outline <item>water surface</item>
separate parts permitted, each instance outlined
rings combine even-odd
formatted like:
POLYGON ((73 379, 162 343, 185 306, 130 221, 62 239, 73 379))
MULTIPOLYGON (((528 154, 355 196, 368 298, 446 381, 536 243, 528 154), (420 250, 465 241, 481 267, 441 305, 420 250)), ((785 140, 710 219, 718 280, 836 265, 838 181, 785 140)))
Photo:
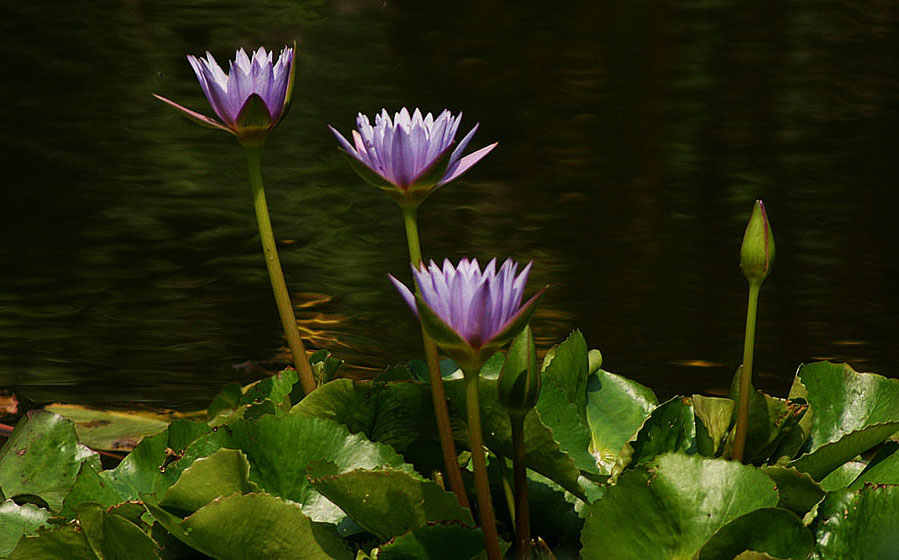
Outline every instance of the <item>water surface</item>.
POLYGON ((897 8, 885 2, 566 2, 260 1, 151 2, 134 0, 98 6, 86 1, 12 4, 0 28, 8 68, 0 88, 5 196, 0 212, 0 383, 35 399, 187 408, 204 405, 223 383, 253 379, 253 363, 276 357, 283 340, 256 236, 242 152, 230 136, 194 126, 150 96, 153 91, 207 113, 207 106, 184 55, 209 50, 224 62, 237 46, 276 48, 298 40, 299 62, 294 108, 267 144, 265 167, 268 196, 288 282, 313 346, 327 346, 361 375, 420 354, 417 325, 385 277, 390 272, 409 279, 400 214, 388 197, 360 181, 340 158, 326 123, 348 132, 357 113, 407 106, 464 111, 463 130, 480 121, 473 149, 497 140, 501 145, 461 180, 436 192, 422 207, 422 243, 426 257, 512 257, 535 261, 530 287, 552 284, 534 324, 544 349, 576 327, 605 355, 605 368, 633 377, 665 394, 724 389, 740 359, 747 287, 738 267, 739 242, 754 199, 765 199, 777 241, 775 271, 762 288, 756 361, 761 388, 783 393, 800 362, 823 358, 848 361, 859 370, 899 373, 899 271, 896 227, 899 70, 897 8))

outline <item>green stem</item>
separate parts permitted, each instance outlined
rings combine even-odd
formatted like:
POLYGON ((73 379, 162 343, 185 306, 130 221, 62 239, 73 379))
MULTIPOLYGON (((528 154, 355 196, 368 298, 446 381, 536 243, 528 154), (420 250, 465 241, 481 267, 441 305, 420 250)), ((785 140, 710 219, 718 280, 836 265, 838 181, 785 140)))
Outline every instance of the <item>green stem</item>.
POLYGON ((302 388, 305 394, 309 394, 316 386, 312 369, 308 361, 303 344, 298 331, 297 324, 279 260, 268 211, 264 190, 261 167, 262 147, 246 147, 250 183, 257 222, 266 264, 280 317, 302 388))
MULTIPOLYGON (((437 348, 435 344, 426 333, 422 325, 422 337, 429 374, 431 392, 437 428, 447 476, 451 490, 456 494, 459 504, 463 507, 470 509, 470 505, 462 477, 451 427, 446 396, 438 359, 437 348)), ((410 260, 417 268, 422 263, 417 221, 417 207, 411 207, 401 206, 409 252, 410 260)), ((416 293, 420 292, 417 280, 415 284, 416 293)))
POLYGON ((494 512, 492 504, 486 467, 485 454, 483 443, 479 401, 479 368, 472 371, 463 371, 466 388, 466 404, 470 446, 473 460, 475 485, 478 503, 480 523, 484 536, 488 560, 501 560, 501 556, 494 512))
POLYGON ((747 432, 752 388, 751 381, 756 323, 758 298, 761 282, 750 282, 744 343, 743 362, 740 375, 739 384, 740 389, 737 421, 734 445, 734 460, 742 462, 744 457, 745 441, 747 432))
POLYGON ((515 506, 516 544, 517 555, 520 560, 528 560, 530 556, 530 536, 529 515, 528 494, 524 432, 525 414, 510 415, 512 435, 513 455, 513 465, 515 484, 515 506))

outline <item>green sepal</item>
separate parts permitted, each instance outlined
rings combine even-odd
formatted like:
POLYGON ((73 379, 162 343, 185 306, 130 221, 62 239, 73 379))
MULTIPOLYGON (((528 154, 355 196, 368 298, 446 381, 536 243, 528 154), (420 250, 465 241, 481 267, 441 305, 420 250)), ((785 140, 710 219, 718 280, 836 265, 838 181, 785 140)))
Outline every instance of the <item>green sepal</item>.
POLYGON ((297 55, 297 42, 294 40, 287 87, 281 112, 278 121, 279 123, 286 116, 289 111, 292 104, 292 98, 295 81, 295 74, 297 55))
POLYGON ((525 414, 536 405, 541 390, 541 375, 537 360, 536 351, 532 331, 529 324, 513 341, 509 350, 498 379, 498 385, 499 401, 508 409, 510 414, 525 414))
POLYGON ((239 112, 236 119, 236 134, 240 142, 245 146, 262 146, 273 124, 271 113, 260 95, 254 93, 250 95, 239 112))
POLYGON ((430 165, 420 172, 414 179, 407 189, 411 192, 427 190, 429 193, 439 183, 446 173, 456 143, 453 141, 432 161, 430 165))
POLYGON ((422 326, 433 341, 465 371, 478 370, 488 356, 483 356, 464 339, 434 311, 429 307, 420 294, 415 294, 417 308, 422 326))
POLYGON ((170 100, 154 93, 153 96, 173 108, 192 121, 207 128, 221 130, 234 134, 236 133, 230 128, 216 120, 196 112, 170 100))
POLYGON ((366 182, 391 194, 392 197, 396 198, 395 191, 400 197, 404 191, 370 168, 355 156, 339 146, 338 151, 343 155, 353 170, 366 182))

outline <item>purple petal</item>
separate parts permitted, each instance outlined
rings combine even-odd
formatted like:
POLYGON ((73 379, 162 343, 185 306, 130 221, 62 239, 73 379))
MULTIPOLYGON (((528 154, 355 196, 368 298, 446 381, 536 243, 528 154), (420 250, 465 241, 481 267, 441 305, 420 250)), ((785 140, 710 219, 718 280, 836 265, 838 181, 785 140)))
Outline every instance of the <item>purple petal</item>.
POLYGON ((471 167, 495 148, 498 143, 494 143, 465 156, 458 161, 453 169, 448 169, 447 175, 441 180, 440 185, 448 183, 454 180, 467 171, 471 167))
POLYGON ((331 125, 327 125, 330 130, 334 135, 342 148, 348 153, 357 157, 358 159, 358 155, 355 149, 349 143, 342 134, 338 131, 331 125))
POLYGON ((476 123, 474 127, 469 131, 457 146, 450 157, 449 169, 454 169, 456 163, 459 159, 479 127, 479 123, 476 123))
POLYGON ((418 315, 417 307, 414 295, 410 289, 391 275, 387 274, 389 278, 413 312, 418 315))

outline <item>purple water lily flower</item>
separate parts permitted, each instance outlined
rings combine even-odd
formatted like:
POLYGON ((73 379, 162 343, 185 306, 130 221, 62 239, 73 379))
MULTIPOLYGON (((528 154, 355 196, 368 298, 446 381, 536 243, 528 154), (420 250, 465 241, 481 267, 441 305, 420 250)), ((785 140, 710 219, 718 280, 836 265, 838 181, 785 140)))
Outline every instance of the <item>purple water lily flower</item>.
POLYGON ((270 130, 275 127, 286 114, 290 106, 295 69, 294 47, 283 47, 276 63, 273 64, 273 52, 268 52, 262 47, 252 53, 252 58, 242 49, 238 50, 226 74, 208 51, 205 58, 187 57, 204 92, 219 120, 214 119, 193 111, 159 95, 153 95, 178 110, 187 117, 201 125, 230 132, 236 135, 242 143, 261 144, 270 130))
POLYGON ((419 316, 428 333, 440 347, 463 367, 478 367, 494 352, 507 343, 527 325, 545 288, 522 304, 524 289, 532 263, 528 263, 519 273, 517 263, 508 258, 497 272, 495 258, 482 271, 476 259, 470 261, 463 258, 455 268, 449 260, 444 260, 442 269, 432 260, 429 266, 416 269, 413 265, 413 272, 421 293, 417 295, 391 275, 389 277, 408 304, 419 316))
POLYGON ((367 181, 389 192, 402 204, 419 204, 431 191, 457 178, 490 152, 498 143, 491 144, 467 155, 462 155, 478 128, 477 123, 455 147, 455 136, 461 121, 461 113, 455 117, 446 109, 435 118, 430 112, 425 117, 417 107, 411 115, 407 108, 402 108, 392 119, 385 109, 375 117, 374 127, 366 115, 360 113, 357 118, 357 129, 352 132, 352 144, 333 127, 328 125, 354 169, 367 181))

